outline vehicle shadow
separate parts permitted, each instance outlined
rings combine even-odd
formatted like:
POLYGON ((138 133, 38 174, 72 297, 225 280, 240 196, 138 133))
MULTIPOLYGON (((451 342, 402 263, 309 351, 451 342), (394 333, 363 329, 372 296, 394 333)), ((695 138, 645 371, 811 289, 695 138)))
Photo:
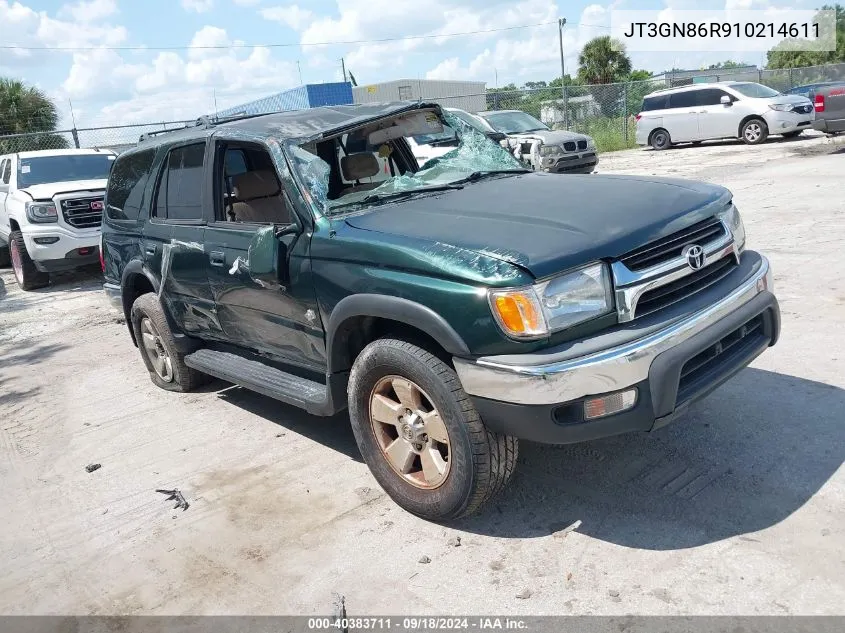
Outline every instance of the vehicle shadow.
POLYGON ((69 348, 70 346, 63 344, 41 344, 27 347, 26 350, 15 354, 16 347, 13 345, 5 348, 0 364, 0 368, 7 368, 16 365, 31 365, 45 360, 57 353, 69 348))
POLYGON ((282 429, 293 431, 327 447, 333 449, 358 462, 363 461, 354 438, 348 415, 345 411, 331 417, 314 416, 296 407, 288 405, 252 391, 220 381, 216 381, 208 386, 208 390, 218 390, 218 397, 225 402, 236 406, 277 425, 282 429))
MULTIPOLYGON (((707 148, 737 146, 743 146, 747 145, 740 139, 723 139, 716 141, 703 141, 697 144, 687 143, 682 143, 674 145, 667 149, 674 151, 679 150, 701 150, 707 148)), ((771 144, 782 144, 801 143, 815 139, 822 138, 818 135, 811 135, 803 134, 796 137, 787 138, 780 136, 772 136, 760 145, 764 146, 771 144)))
POLYGON ((693 547, 772 527, 800 508, 828 481, 845 460, 844 390, 821 383, 758 369, 747 369, 697 405, 684 418, 652 434, 632 434, 560 448, 522 443, 520 462, 511 485, 479 515, 460 521, 454 527, 485 535, 510 538, 542 537, 557 533, 562 538, 567 527, 597 539, 632 548, 670 550, 693 547))

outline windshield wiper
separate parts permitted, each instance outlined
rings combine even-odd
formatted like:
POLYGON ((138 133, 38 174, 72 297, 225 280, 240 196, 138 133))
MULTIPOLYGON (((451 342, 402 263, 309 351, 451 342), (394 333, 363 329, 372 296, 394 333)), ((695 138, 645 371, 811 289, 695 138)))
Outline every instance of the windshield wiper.
POLYGON ((375 194, 368 195, 359 201, 359 203, 370 203, 377 202, 424 193, 433 192, 456 189, 462 189, 462 186, 450 183, 442 185, 428 187, 389 193, 375 194))
POLYGON ((527 169, 512 169, 508 170, 492 170, 472 172, 469 176, 453 182, 452 184, 470 182, 475 182, 483 178, 500 175, 511 175, 527 173, 532 170, 527 169))

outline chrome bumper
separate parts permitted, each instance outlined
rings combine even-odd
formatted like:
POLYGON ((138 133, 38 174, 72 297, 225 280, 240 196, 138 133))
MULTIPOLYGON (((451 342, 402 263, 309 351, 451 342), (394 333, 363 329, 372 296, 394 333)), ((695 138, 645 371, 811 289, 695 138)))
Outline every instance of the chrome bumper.
POLYGON ((532 405, 564 403, 591 395, 612 392, 629 387, 647 379, 653 360, 660 354, 680 344, 718 322, 759 294, 773 289, 773 277, 767 258, 761 257, 761 264, 758 270, 740 286, 722 299, 705 309, 673 323, 667 327, 641 339, 585 356, 553 363, 512 365, 482 357, 474 360, 454 358, 455 369, 465 391, 470 395, 510 403, 532 405))

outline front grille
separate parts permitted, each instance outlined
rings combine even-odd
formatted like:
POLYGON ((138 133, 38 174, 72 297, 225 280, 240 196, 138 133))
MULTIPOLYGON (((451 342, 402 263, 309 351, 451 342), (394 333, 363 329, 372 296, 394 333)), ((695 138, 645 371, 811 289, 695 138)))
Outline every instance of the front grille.
POLYGON ((768 336, 765 331, 762 313, 747 322, 714 344, 687 361, 682 367, 676 405, 688 401, 714 383, 722 376, 746 362, 748 354, 768 341, 768 336))
POLYGON ((577 142, 577 146, 579 150, 586 150, 587 146, 587 141, 585 140, 580 140, 577 142))
POLYGON ((71 199, 62 200, 61 205, 63 216, 66 223, 76 228, 88 228, 99 227, 102 221, 103 205, 103 196, 98 197, 71 199), (92 208, 92 206, 99 206, 99 208, 92 208))
POLYGON ((703 221, 623 255, 620 260, 630 271, 635 272, 671 261, 680 257, 684 247, 691 244, 705 246, 720 239, 726 235, 726 230, 723 224, 714 217, 703 221))
POLYGON ((575 151, 576 147, 576 143, 573 141, 568 141, 563 144, 564 149, 569 152, 574 151, 575 151))
POLYGON ((737 265, 736 260, 732 255, 728 255, 682 278, 648 291, 642 294, 636 304, 636 316, 638 317, 655 312, 690 296, 716 283, 732 272, 737 265))

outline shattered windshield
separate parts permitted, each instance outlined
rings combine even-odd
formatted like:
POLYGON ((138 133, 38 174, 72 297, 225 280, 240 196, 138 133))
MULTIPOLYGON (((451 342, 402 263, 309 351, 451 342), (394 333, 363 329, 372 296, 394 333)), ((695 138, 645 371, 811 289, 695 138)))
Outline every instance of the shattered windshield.
MULTIPOLYGON (((292 142, 287 146, 292 158, 292 163, 311 200, 324 215, 344 213, 367 206, 433 192, 462 188, 465 184, 487 177, 505 177, 527 171, 510 153, 459 118, 443 112, 443 133, 458 139, 457 145, 441 156, 428 160, 422 168, 415 172, 409 169, 400 174, 401 161, 391 157, 394 147, 392 142, 381 145, 376 154, 347 156, 346 169, 355 169, 354 183, 348 183, 349 175, 337 166, 333 168, 322 158, 315 142, 297 146, 292 142)), ((334 149, 329 153, 323 150, 322 155, 333 161, 334 149)), ((344 164, 342 156, 338 164, 344 164)), ((430 136, 441 136, 439 132, 430 136)))
POLYGON ((485 114, 484 116, 489 123, 498 131, 508 134, 517 134, 541 130, 549 130, 547 126, 529 114, 522 112, 515 112, 505 111, 485 114))

